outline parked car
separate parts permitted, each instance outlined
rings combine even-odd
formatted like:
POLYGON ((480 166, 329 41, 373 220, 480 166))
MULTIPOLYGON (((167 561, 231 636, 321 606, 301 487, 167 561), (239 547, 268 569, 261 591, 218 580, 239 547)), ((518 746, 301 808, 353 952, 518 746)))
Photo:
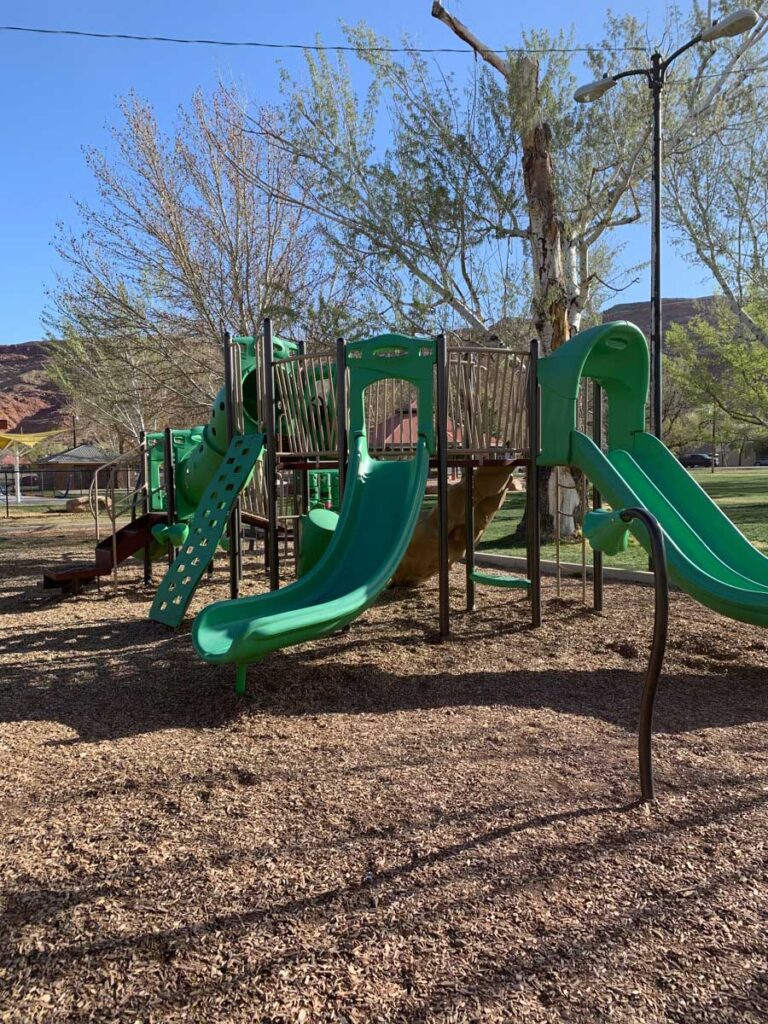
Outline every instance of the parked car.
POLYGON ((711 453, 690 453, 680 456, 679 460, 684 467, 689 469, 698 468, 712 468, 713 463, 715 467, 719 466, 719 456, 715 454, 714 459, 711 453))
POLYGON ((764 455, 766 456, 762 456, 756 460, 755 465, 757 467, 768 467, 768 455, 764 455))

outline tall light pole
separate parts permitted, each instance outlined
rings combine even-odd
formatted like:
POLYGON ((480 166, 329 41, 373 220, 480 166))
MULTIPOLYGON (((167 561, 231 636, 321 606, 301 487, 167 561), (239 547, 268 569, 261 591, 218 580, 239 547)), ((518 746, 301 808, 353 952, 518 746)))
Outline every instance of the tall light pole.
POLYGON ((760 18, 753 9, 742 8, 708 26, 665 59, 657 50, 652 54, 649 66, 609 75, 578 88, 573 95, 576 102, 585 103, 596 101, 624 78, 645 75, 652 95, 652 196, 651 219, 651 356, 652 430, 661 439, 663 398, 662 375, 663 338, 662 333, 661 254, 661 231, 662 117, 661 96, 668 68, 680 55, 701 42, 713 42, 718 39, 739 35, 751 30, 760 18))

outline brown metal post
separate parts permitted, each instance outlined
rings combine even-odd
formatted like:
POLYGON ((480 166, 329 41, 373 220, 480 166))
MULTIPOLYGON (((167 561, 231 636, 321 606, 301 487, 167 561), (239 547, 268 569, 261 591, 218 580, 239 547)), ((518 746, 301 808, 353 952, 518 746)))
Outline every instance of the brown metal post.
MULTIPOLYGON (((140 438, 141 480, 142 504, 142 514, 147 515, 149 511, 150 503, 149 487, 150 488, 148 447, 145 431, 141 431, 140 438)), ((152 565, 150 543, 146 542, 143 551, 143 576, 144 586, 152 585, 152 565)))
POLYGON ((346 363, 345 340, 341 336, 336 342, 336 400, 335 407, 337 430, 338 471, 339 491, 339 502, 342 502, 346 473, 347 451, 347 432, 346 427, 347 419, 346 406, 347 402, 346 391, 346 363))
MULTIPOLYGON (((593 605, 595 610, 601 612, 603 608, 604 581, 603 574, 603 553, 593 549, 593 605)), ((593 396, 593 440, 598 447, 602 448, 602 387, 594 381, 593 396)), ((593 509, 602 509, 602 497, 596 485, 593 489, 593 509)))
POLYGON ((475 566, 475 544, 474 540, 475 528, 474 505, 474 468, 471 455, 464 470, 466 484, 465 491, 466 504, 465 509, 466 557, 466 611, 471 612, 475 611, 476 602, 475 593, 475 583, 473 577, 475 566))
POLYGON ((540 627, 542 616, 541 591, 541 534, 540 511, 540 472, 537 461, 540 449, 540 399, 538 381, 539 344, 537 339, 532 339, 530 348, 529 377, 528 381, 529 455, 528 476, 526 490, 527 540, 527 570, 530 583, 531 619, 533 627, 540 627))
MULTIPOLYGON (((465 475, 465 527, 466 549, 466 611, 471 612, 475 611, 476 603, 476 589, 473 575, 475 568, 475 526, 474 503, 474 467, 471 453, 464 471, 465 475)), ((469 355, 468 361, 467 386, 470 392, 466 402, 467 414, 467 421, 465 425, 465 431, 470 441, 470 449, 473 435, 473 425, 472 418, 474 407, 471 396, 476 386, 473 355, 469 355)))
MULTIPOLYGON (((174 525, 176 517, 175 490, 175 471, 173 451, 173 433, 171 427, 166 427, 164 433, 164 483, 166 494, 166 511, 168 525, 174 525)), ((174 562, 177 552, 173 546, 169 546, 169 566, 174 562)))
POLYGON ((441 640, 450 636, 450 578, 448 524, 448 452, 447 424, 448 408, 447 385, 447 348, 445 335, 441 333, 436 339, 437 373, 437 436, 438 458, 438 507, 439 529, 439 625, 441 640))
POLYGON ((265 462, 266 480, 266 491, 268 526, 267 547, 270 590, 278 590, 280 585, 277 501, 277 465, 274 378, 274 355, 271 318, 265 318, 263 328, 263 338, 262 359, 264 378, 264 409, 266 444, 265 462))
MULTIPOLYGON (((237 423, 238 415, 236 397, 237 386, 236 373, 236 358, 231 332, 226 330, 222 337, 225 377, 225 404, 227 435, 228 448, 237 432, 237 423)), ((228 541, 230 598, 234 600, 239 598, 241 573, 241 549, 240 500, 238 495, 234 502, 228 517, 228 541)))

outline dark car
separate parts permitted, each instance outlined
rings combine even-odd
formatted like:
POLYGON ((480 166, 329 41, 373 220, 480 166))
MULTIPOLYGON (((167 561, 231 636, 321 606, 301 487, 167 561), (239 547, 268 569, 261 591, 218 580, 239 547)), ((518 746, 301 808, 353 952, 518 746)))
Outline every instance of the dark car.
POLYGON ((755 467, 768 467, 768 455, 764 455, 757 459, 755 463, 755 467))
POLYGON ((680 461, 683 466, 688 469, 699 468, 710 468, 714 465, 716 468, 719 464, 719 458, 716 454, 713 461, 713 456, 709 453, 693 453, 680 456, 680 461))

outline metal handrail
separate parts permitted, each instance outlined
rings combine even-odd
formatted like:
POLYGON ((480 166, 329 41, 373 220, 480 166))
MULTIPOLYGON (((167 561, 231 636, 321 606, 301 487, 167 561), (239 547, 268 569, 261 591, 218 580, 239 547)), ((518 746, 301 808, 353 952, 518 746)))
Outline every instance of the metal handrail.
POLYGON ((113 567, 113 583, 116 592, 118 575, 117 564, 117 520, 119 516, 135 509, 137 498, 143 498, 143 484, 135 487, 124 496, 124 500, 119 502, 116 493, 116 481, 118 472, 142 454, 143 446, 139 446, 121 454, 114 459, 98 467, 95 471, 89 490, 89 506, 95 521, 96 544, 101 542, 101 528, 99 504, 99 476, 106 471, 110 472, 105 490, 105 508, 111 524, 112 561, 113 567))
POLYGON ((99 475, 106 470, 111 470, 121 464, 130 460, 140 454, 142 450, 141 445, 120 455, 116 458, 96 468, 94 475, 89 488, 89 507, 92 514, 97 523, 97 540, 98 538, 98 488, 99 475))

